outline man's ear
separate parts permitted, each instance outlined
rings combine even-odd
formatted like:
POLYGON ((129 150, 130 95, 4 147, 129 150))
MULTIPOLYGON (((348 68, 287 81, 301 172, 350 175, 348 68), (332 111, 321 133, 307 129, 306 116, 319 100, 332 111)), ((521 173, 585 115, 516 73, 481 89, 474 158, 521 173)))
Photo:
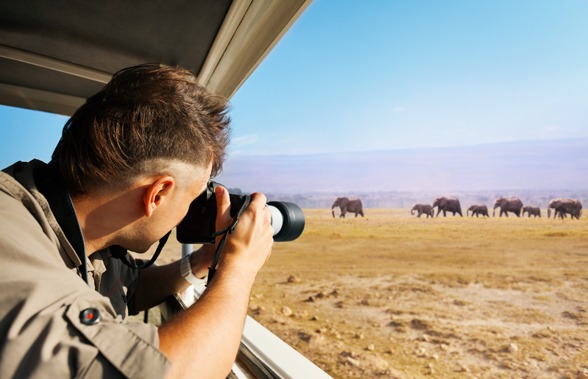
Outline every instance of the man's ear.
POLYGON ((154 211, 168 199, 175 185, 175 179, 168 175, 163 175, 155 178, 147 187, 143 200, 144 201, 145 215, 150 218, 154 211))

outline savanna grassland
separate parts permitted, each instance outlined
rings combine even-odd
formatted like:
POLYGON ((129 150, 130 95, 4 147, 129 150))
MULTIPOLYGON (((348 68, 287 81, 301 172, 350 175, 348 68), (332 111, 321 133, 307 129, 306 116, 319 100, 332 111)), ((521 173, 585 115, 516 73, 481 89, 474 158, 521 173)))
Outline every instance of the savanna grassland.
MULTIPOLYGON (((366 218, 333 219, 328 209, 305 209, 306 227, 301 237, 294 241, 275 243, 273 255, 259 274, 252 292, 249 314, 314 362, 335 378, 535 378, 588 379, 588 219, 585 214, 581 220, 536 218, 492 218, 460 217, 418 218, 405 209, 366 209, 366 218)), ((179 257, 180 245, 171 237, 158 262, 163 264, 179 257)))
POLYGON ((250 315, 256 319, 336 378, 588 378, 588 219, 507 218, 441 217, 433 219, 417 218, 404 209, 367 209, 365 218, 333 219, 328 209, 305 209, 306 227, 302 236, 295 241, 274 244, 273 256, 259 274, 251 296, 250 315))

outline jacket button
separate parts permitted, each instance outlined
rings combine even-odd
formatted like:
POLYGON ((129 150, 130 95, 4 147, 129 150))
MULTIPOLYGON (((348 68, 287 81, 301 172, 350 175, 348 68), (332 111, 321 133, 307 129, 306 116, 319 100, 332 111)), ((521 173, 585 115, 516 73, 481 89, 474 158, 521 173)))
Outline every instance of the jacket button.
POLYGON ((99 322, 100 320, 100 314, 97 308, 88 308, 81 311, 80 316, 80 322, 86 325, 93 325, 99 322))

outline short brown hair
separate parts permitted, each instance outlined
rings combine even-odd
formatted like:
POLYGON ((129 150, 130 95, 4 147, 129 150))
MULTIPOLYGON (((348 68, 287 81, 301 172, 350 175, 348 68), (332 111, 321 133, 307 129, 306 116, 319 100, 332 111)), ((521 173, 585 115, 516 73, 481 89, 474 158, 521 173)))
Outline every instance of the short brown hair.
POLYGON ((52 163, 58 166, 68 188, 73 194, 84 194, 89 187, 126 183, 131 178, 149 171, 149 162, 162 158, 180 161, 202 166, 212 163, 212 176, 217 175, 221 170, 230 133, 227 98, 210 93, 196 83, 196 77, 186 69, 155 64, 145 64, 124 69, 116 73, 108 84, 99 92, 87 100, 68 121, 52 156, 52 163))

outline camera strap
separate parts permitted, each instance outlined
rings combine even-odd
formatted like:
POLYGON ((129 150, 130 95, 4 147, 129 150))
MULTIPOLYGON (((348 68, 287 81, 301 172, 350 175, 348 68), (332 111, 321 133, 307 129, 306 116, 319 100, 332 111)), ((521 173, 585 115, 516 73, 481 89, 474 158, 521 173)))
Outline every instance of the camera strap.
POLYGON ((251 198, 249 195, 244 195, 244 199, 243 203, 237 212, 233 217, 232 221, 229 227, 221 231, 214 233, 213 236, 214 238, 222 236, 217 246, 208 274, 207 285, 211 282, 214 276, 219 259, 229 234, 233 232, 238 222, 241 215, 244 211, 249 205, 251 198))
POLYGON ((149 267, 154 263, 159 256, 169 237, 172 231, 170 231, 161 238, 154 254, 149 261, 144 263, 140 262, 134 262, 130 261, 128 257, 128 253, 127 249, 117 245, 110 246, 109 249, 113 258, 118 259, 127 266, 134 269, 141 269, 149 267))

